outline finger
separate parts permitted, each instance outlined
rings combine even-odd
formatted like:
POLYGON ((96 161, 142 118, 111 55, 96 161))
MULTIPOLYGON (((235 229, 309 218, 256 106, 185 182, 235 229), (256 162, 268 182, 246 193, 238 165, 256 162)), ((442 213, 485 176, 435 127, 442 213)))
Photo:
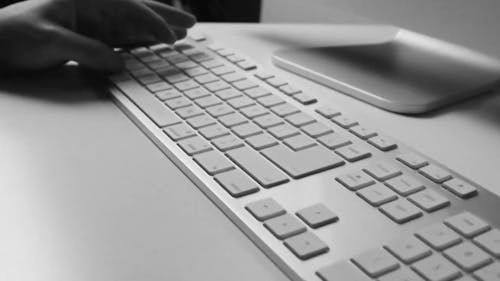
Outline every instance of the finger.
POLYGON ((154 11, 147 6, 140 3, 138 3, 132 7, 134 12, 133 15, 134 19, 140 23, 144 24, 146 34, 149 30, 156 37, 158 41, 168 43, 174 43, 177 39, 176 35, 171 29, 167 22, 159 15, 154 11))
POLYGON ((65 60, 73 60, 85 67, 95 70, 109 72, 115 72, 123 69, 123 62, 119 55, 106 45, 98 41, 81 35, 62 27, 55 30, 55 37, 53 42, 57 47, 55 49, 60 57, 65 60))
POLYGON ((192 27, 196 23, 196 19, 193 15, 164 4, 157 2, 153 0, 143 0, 144 3, 153 10, 160 15, 167 21, 169 25, 177 27, 188 28, 192 27))
POLYGON ((177 39, 179 40, 185 38, 187 35, 187 30, 182 28, 177 28, 173 27, 172 29, 176 35, 177 39))

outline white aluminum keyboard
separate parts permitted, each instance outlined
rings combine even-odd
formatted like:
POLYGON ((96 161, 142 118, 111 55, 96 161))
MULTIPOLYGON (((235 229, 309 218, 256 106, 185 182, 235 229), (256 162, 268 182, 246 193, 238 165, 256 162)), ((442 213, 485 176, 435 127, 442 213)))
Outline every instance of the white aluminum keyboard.
POLYGON ((438 163, 386 135, 373 124, 366 124, 338 108, 323 103, 294 85, 259 67, 232 50, 214 45, 203 37, 196 37, 173 46, 162 44, 120 52, 126 62, 126 72, 111 77, 110 91, 120 107, 155 144, 279 267, 293 280, 378 280, 382 281, 455 280, 500 280, 500 201, 498 197, 438 163))

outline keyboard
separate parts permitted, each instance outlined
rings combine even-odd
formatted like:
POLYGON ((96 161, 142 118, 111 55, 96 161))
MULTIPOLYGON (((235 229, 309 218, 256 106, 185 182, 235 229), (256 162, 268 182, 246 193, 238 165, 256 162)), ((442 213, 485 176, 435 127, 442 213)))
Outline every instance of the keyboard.
POLYGON ((378 280, 382 281, 455 280, 500 280, 500 217, 498 213, 500 201, 497 196, 436 161, 392 138, 371 124, 362 121, 339 108, 321 101, 300 87, 257 65, 250 59, 235 51, 215 44, 203 36, 192 36, 172 46, 163 44, 120 51, 126 65, 126 72, 110 76, 110 93, 120 108, 196 185, 232 221, 292 280, 378 280))

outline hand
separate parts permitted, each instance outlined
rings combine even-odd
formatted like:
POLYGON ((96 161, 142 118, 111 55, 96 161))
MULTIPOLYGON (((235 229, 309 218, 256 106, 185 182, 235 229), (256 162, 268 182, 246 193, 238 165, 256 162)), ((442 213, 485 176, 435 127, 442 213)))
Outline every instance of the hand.
POLYGON ((62 65, 68 61, 72 60, 87 68, 100 71, 111 72, 122 70, 123 64, 120 57, 112 51, 112 47, 124 47, 139 44, 149 44, 157 42, 172 43, 186 35, 186 29, 194 25, 195 21, 194 17, 188 14, 152 0, 29 0, 12 5, 0 10, 0 71, 7 72, 33 71, 62 65))

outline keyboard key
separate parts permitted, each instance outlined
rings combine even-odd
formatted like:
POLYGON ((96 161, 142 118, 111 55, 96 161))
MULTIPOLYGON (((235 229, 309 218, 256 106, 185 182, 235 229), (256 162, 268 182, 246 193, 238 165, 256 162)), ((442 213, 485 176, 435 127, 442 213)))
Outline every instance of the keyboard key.
POLYGON ((490 231, 489 231, 474 238, 473 241, 486 251, 493 255, 497 258, 500 258, 500 232, 498 229, 494 229, 490 231))
POLYGON ((238 113, 233 113, 219 117, 219 121, 225 126, 229 128, 248 122, 248 121, 245 117, 238 113))
POLYGON ((397 148, 397 144, 394 140, 390 138, 385 136, 377 135, 378 136, 371 137, 368 141, 368 143, 372 145, 378 149, 382 151, 389 151, 397 148))
POLYGON ((319 203, 300 210, 295 214, 301 219, 308 225, 312 228, 318 228, 335 222, 339 219, 338 216, 325 206, 324 204, 319 203))
POLYGON ((220 105, 222 102, 217 97, 213 96, 207 96, 195 100, 195 103, 202 108, 213 107, 211 106, 220 105))
POLYGON ((155 74, 148 74, 150 75, 143 76, 138 78, 139 82, 140 82, 145 85, 148 85, 164 81, 157 75, 155 74))
POLYGON ((233 73, 226 74, 221 76, 221 78, 227 82, 231 83, 234 82, 247 79, 246 76, 240 73, 233 72, 233 73))
POLYGON ((368 186, 375 184, 374 180, 364 173, 360 171, 351 172, 351 173, 340 175, 335 179, 347 188, 353 191, 355 191, 368 186))
POLYGON ((312 104, 317 102, 317 99, 310 95, 303 93, 298 93, 294 95, 293 94, 293 99, 304 105, 307 105, 312 104))
POLYGON ((156 97, 162 101, 164 101, 175 98, 181 97, 182 95, 180 92, 174 89, 168 89, 170 90, 165 90, 156 92, 155 95, 156 97))
POLYGON ((225 89, 229 89, 230 87, 230 85, 223 81, 219 80, 219 81, 208 83, 204 85, 209 91, 214 92, 220 91, 225 89))
POLYGON ((340 111, 328 106, 321 106, 323 107, 318 107, 315 111, 324 117, 328 119, 341 114, 340 111))
POLYGON ((191 156, 197 154, 198 154, 212 150, 212 148, 210 144, 206 141, 200 137, 196 136, 194 137, 188 138, 180 141, 178 144, 187 154, 191 156))
POLYGON ((364 171, 376 179, 380 181, 384 181, 402 174, 401 170, 393 165, 390 164, 385 162, 376 162, 363 169, 364 171))
POLYGON ((239 97, 231 99, 228 101, 227 102, 230 106, 236 109, 240 109, 244 107, 250 106, 255 104, 255 101, 246 96, 242 96, 240 97, 239 97))
POLYGON ((194 161, 199 165, 210 175, 214 175, 222 173, 234 169, 234 165, 222 154, 216 151, 211 151, 194 156, 194 161))
POLYGON ((216 138, 227 135, 229 134, 229 130, 222 126, 218 124, 214 124, 200 129, 199 132, 202 136, 210 140, 216 138))
POLYGON ((181 91, 185 91, 191 89, 199 87, 199 84, 192 80, 187 80, 182 82, 181 82, 174 84, 174 85, 177 89, 181 91))
POLYGON ((243 61, 246 59, 240 56, 235 54, 231 54, 231 55, 226 56, 226 59, 230 61, 231 62, 236 63, 242 61, 243 61))
POLYGON ((314 138, 317 138, 333 132, 334 131, 325 125, 319 122, 316 122, 311 124, 303 126, 301 129, 308 135, 314 138))
POLYGON ((345 115, 339 115, 329 119, 332 121, 343 128, 347 129, 354 126, 358 124, 358 122, 354 120, 350 117, 345 115))
POLYGON ((399 268, 399 264, 397 260, 383 249, 374 249, 363 253, 353 258, 352 261, 361 269, 372 278, 376 278, 382 275, 395 270, 399 268))
POLYGON ((254 99, 258 99, 257 98, 269 95, 271 95, 271 92, 268 90, 264 88, 260 87, 256 87, 254 88, 248 89, 244 91, 248 96, 254 99))
POLYGON ((300 127, 316 122, 316 120, 307 114, 302 112, 295 114, 286 117, 285 119, 291 124, 296 127, 300 127))
POLYGON ((302 92, 301 90, 295 87, 290 85, 291 84, 287 84, 280 87, 279 86, 279 90, 287 95, 292 96, 298 94, 302 92))
POLYGON ((477 188, 470 184, 464 181, 457 178, 454 178, 450 180, 443 183, 443 187, 454 194, 462 198, 469 198, 474 196, 478 194, 477 188))
POLYGON ((293 106, 287 103, 283 103, 285 104, 278 105, 271 108, 271 111, 277 115, 281 117, 285 117, 292 114, 300 112, 300 110, 293 106))
POLYGON ((406 175, 403 175, 389 180, 385 182, 385 186, 386 185, 395 191, 399 194, 403 196, 406 196, 422 190, 426 188, 425 187, 422 182, 421 182, 410 176, 406 175))
POLYGON ((391 243, 384 247, 385 248, 394 255, 400 260, 407 264, 409 264, 428 256, 432 253, 431 249, 425 244, 419 240, 413 237, 408 238, 404 239, 391 243))
POLYGON ((208 70, 205 69, 201 67, 194 67, 196 68, 185 69, 184 71, 187 75, 191 77, 195 77, 209 73, 208 70))
POLYGON ((226 66, 221 66, 214 68, 211 69, 212 72, 217 75, 222 75, 235 72, 235 69, 233 67, 225 65, 226 66))
POLYGON ((218 81, 219 79, 218 77, 213 74, 209 73, 208 73, 201 75, 197 76, 194 78, 198 83, 203 84, 214 82, 218 81))
POLYGON ((295 152, 281 145, 277 145, 263 150, 262 154, 286 172, 287 174, 296 179, 324 171, 343 165, 344 161, 334 155, 327 150, 319 146, 317 146, 295 152))
POLYGON ((212 142, 217 148, 218 149, 222 151, 226 151, 244 146, 244 143, 238 138, 232 135, 229 135, 225 136, 213 139, 212 142))
POLYGON ((222 90, 215 93, 219 98, 226 101, 230 99, 242 96, 243 94, 239 91, 233 88, 229 88, 229 89, 222 90))
POLYGON ((432 212, 440 209, 450 205, 449 199, 430 189, 426 189, 414 194, 408 196, 408 200, 415 204, 419 207, 428 212, 432 212))
POLYGON ((420 169, 419 168, 419 172, 427 178, 437 183, 442 183, 452 178, 452 175, 447 171, 433 164, 430 164, 426 166, 420 169))
POLYGON ((419 169, 427 165, 428 161, 422 157, 418 155, 411 153, 400 154, 396 159, 398 160, 407 166, 413 169, 419 169))
POLYGON ((182 140, 183 139, 197 135, 195 133, 190 127, 183 123, 179 124, 178 124, 171 126, 170 126, 164 129, 164 132, 174 141, 182 140))
POLYGON ((311 147, 318 145, 315 141, 310 138, 302 134, 298 134, 300 135, 293 136, 288 138, 284 140, 284 144, 285 144, 289 147, 295 151, 297 151, 305 149, 311 147))
POLYGON ((215 124, 215 120, 211 117, 205 114, 198 116, 187 119, 187 123, 195 129, 199 129, 207 126, 215 124))
POLYGON ((256 125, 252 123, 247 123, 240 125, 236 126, 231 129, 235 135, 236 135, 241 138, 245 138, 256 135, 262 133, 262 130, 256 125))
POLYGON ((208 113, 213 117, 217 118, 234 112, 234 111, 232 108, 225 104, 220 104, 206 108, 207 113, 208 113))
POLYGON ((358 137, 364 140, 366 140, 377 135, 377 134, 373 129, 365 127, 365 126, 358 125, 351 128, 349 131, 358 137))
POLYGON ((146 86, 150 92, 156 92, 171 89, 172 87, 171 85, 165 82, 158 82, 156 83, 150 84, 146 86))
POLYGON ((287 82, 281 79, 276 77, 274 77, 264 80, 270 85, 276 88, 278 88, 282 86, 287 84, 287 82))
POLYGON ((405 199, 400 199, 387 203, 380 207, 380 211, 391 219, 398 224, 402 224, 422 216, 422 212, 415 206, 409 202, 405 199))
POLYGON ((227 154, 228 156, 253 178, 265 188, 269 188, 289 181, 285 174, 279 170, 275 167, 257 152, 247 147, 242 147, 229 151, 227 154))
POLYGON ((242 69, 246 71, 252 70, 257 68, 257 65, 252 62, 245 60, 246 61, 241 61, 236 63, 236 65, 240 67, 242 69))
POLYGON ((214 59, 214 60, 205 61, 200 63, 202 66, 208 69, 216 68, 217 67, 224 66, 224 61, 218 59, 214 59))
POLYGON ((341 276, 342 280, 355 281, 369 281, 373 280, 369 278, 351 263, 346 261, 342 261, 333 264, 329 266, 323 268, 316 272, 317 276, 321 278, 321 280, 326 281, 339 281, 339 276, 341 276))
POLYGON ((245 90, 259 86, 258 85, 258 84, 254 82, 247 79, 239 81, 237 81, 232 83, 233 87, 234 87, 237 89, 242 91, 245 90))
POLYGON ((319 137, 318 140, 321 144, 332 150, 351 144, 352 142, 344 137, 340 135, 335 133, 331 133, 324 136, 319 137))
POLYGON ((189 106, 187 107, 181 108, 175 111, 181 118, 185 119, 201 115, 204 114, 202 113, 204 112, 197 107, 193 106, 189 106))
POLYGON ((300 134, 300 131, 297 129, 288 124, 282 124, 268 129, 268 132, 276 138, 280 140, 294 136, 300 134))
POLYGON ((418 273, 430 281, 447 281, 455 279, 461 275, 459 268, 446 259, 440 255, 436 254, 415 263, 412 267, 418 273))
POLYGON ((232 170, 215 176, 215 180, 233 197, 238 198, 250 194, 254 193, 259 191, 258 185, 249 177, 245 174, 239 170, 232 170))
POLYGON ((499 281, 500 279, 500 265, 499 261, 489 265, 483 268, 476 271, 473 275, 478 279, 481 281, 499 281))
POLYGON ((116 86, 131 100, 159 127, 163 127, 175 124, 181 122, 181 119, 166 107, 157 99, 153 96, 137 82, 133 80, 125 80, 127 81, 115 82, 116 86))
POLYGON ((270 114, 266 114, 266 115, 261 116, 254 119, 254 122, 262 128, 265 129, 282 124, 283 124, 283 120, 275 116, 270 114))
POLYGON ((447 249, 443 254, 452 261, 466 271, 470 272, 475 270, 491 262, 492 260, 490 256, 485 252, 476 246, 471 243, 467 241, 451 248, 447 249))
POLYGON ((463 212, 456 215, 450 217, 445 220, 445 224, 446 224, 453 229, 458 232, 462 235, 468 238, 471 238, 486 231, 490 229, 490 225, 480 218, 474 215, 469 212, 463 212))
POLYGON ((269 108, 277 105, 284 104, 285 102, 284 100, 280 98, 275 95, 266 95, 268 96, 261 97, 256 100, 263 106, 269 108))
POLYGON ((183 97, 178 97, 180 98, 175 98, 165 101, 165 103, 170 109, 175 110, 180 108, 185 107, 192 105, 191 101, 183 97))
POLYGON ((285 239, 292 236, 299 234, 306 231, 306 227, 296 218, 290 214, 285 214, 283 215, 269 219, 264 222, 264 226, 277 238, 281 240, 285 239))
POLYGON ((191 61, 182 61, 184 62, 177 63, 174 65, 178 68, 183 70, 196 67, 198 66, 195 62, 191 61))
MULTIPOLYGON (((141 79, 141 78, 149 76, 154 76, 158 77, 158 76, 154 74, 154 72, 150 69, 146 67, 143 67, 129 71, 130 74, 135 77, 138 78, 139 81, 144 84, 150 84, 148 83, 144 83, 141 79)), ((161 81, 161 79, 158 81, 157 82, 161 81)))
POLYGON ((357 195, 364 199, 366 201, 373 206, 377 207, 384 204, 397 199, 397 195, 391 190, 385 186, 380 184, 376 184, 365 188, 357 192, 357 195))
POLYGON ((258 71, 260 72, 257 72, 254 76, 262 80, 266 80, 270 78, 271 78, 276 76, 274 74, 262 71, 258 71))
POLYGON ((302 260, 306 260, 324 253, 328 252, 329 249, 327 245, 311 232, 306 232, 301 234, 294 236, 285 240, 284 245, 292 251, 296 256, 302 260))
POLYGON ((246 117, 252 119, 269 113, 268 111, 261 106, 257 105, 251 105, 253 106, 246 107, 241 109, 240 112, 246 117))
POLYGON ((249 145, 255 149, 260 150, 273 146, 278 144, 278 143, 274 138, 269 135, 265 133, 261 134, 247 138, 246 141, 249 145))
POLYGON ((416 236, 418 237, 435 249, 438 250, 443 250, 458 243, 462 240, 460 236, 455 232, 441 223, 437 223, 425 227, 416 232, 416 236))
POLYGON ((190 80, 190 77, 189 77, 184 74, 180 73, 175 73, 177 74, 172 74, 164 75, 164 77, 168 82, 172 84, 179 83, 181 82, 190 80))
POLYGON ((418 275, 413 271, 406 268, 402 268, 388 274, 383 276, 382 276, 377 280, 380 281, 424 281, 424 279, 418 275))
POLYGON ((256 219, 260 221, 264 221, 285 214, 286 212, 283 207, 272 198, 267 198, 249 204, 245 207, 256 219))
POLYGON ((361 160, 367 158, 371 156, 371 152, 369 152, 366 148, 356 145, 349 145, 349 146, 338 148, 335 152, 341 156, 345 159, 350 162, 353 162, 361 160))

